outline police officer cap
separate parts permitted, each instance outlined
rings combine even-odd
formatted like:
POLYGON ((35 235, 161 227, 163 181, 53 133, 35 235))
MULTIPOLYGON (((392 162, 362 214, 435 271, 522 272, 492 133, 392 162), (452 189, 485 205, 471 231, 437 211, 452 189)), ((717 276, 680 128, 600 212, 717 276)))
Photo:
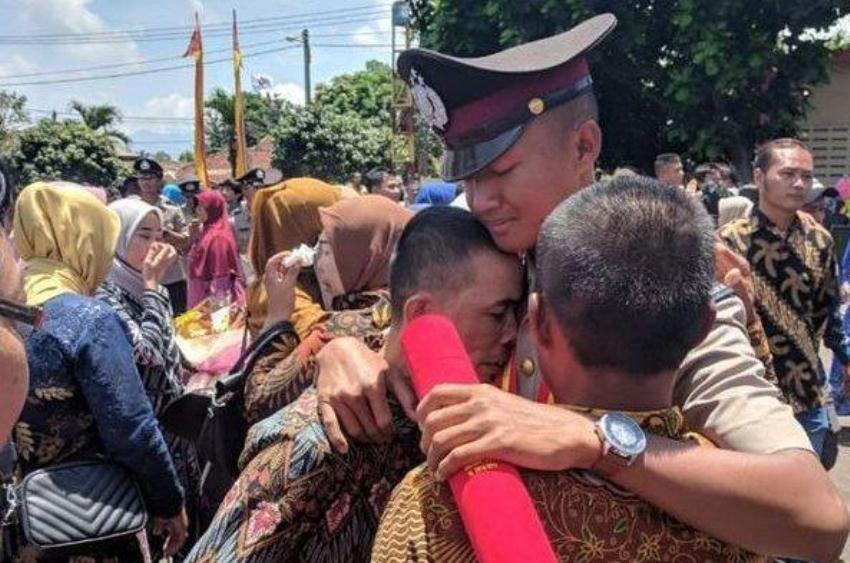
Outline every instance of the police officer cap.
POLYGON ((186 194, 190 194, 190 195, 199 193, 201 190, 200 181, 194 176, 190 176, 182 181, 178 184, 179 188, 186 194))
POLYGON ((418 110, 446 145, 442 175, 448 181, 461 180, 481 170, 504 153, 521 137, 525 127, 534 117, 592 91, 592 82, 585 54, 609 34, 616 24, 616 18, 611 14, 602 14, 585 21, 566 32, 504 50, 487 56, 472 58, 454 57, 424 49, 410 49, 401 54, 397 62, 399 75, 407 81, 418 110))
POLYGON ((139 175, 154 175, 159 177, 163 177, 163 170, 160 164, 151 158, 145 157, 137 159, 134 163, 133 170, 139 175))
POLYGON ((241 184, 263 185, 265 182, 266 173, 262 169, 258 168, 253 168, 235 180, 241 184))

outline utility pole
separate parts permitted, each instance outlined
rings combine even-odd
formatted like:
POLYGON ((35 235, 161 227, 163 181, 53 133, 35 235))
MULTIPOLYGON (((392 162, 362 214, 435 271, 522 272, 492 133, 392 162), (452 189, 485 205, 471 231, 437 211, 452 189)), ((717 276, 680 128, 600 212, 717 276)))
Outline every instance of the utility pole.
POLYGON ((391 10, 392 34, 391 83, 391 92, 390 111, 392 122, 392 133, 390 147, 390 153, 393 169, 397 169, 408 162, 417 165, 415 138, 414 110, 412 98, 406 83, 396 74, 396 65, 399 55, 405 50, 411 47, 413 32, 410 20, 409 6, 405 0, 396 0, 393 4, 391 10), (399 154, 397 143, 391 142, 398 138, 402 139, 407 152, 406 158, 399 154))
POLYGON ((289 36, 285 37, 286 41, 297 43, 301 43, 303 48, 304 69, 305 106, 309 106, 311 102, 311 54, 309 35, 309 30, 304 28, 299 36, 289 36))
POLYGON ((303 46, 304 64, 305 105, 309 106, 311 103, 311 53, 309 39, 309 29, 303 29, 301 35, 301 41, 303 46))

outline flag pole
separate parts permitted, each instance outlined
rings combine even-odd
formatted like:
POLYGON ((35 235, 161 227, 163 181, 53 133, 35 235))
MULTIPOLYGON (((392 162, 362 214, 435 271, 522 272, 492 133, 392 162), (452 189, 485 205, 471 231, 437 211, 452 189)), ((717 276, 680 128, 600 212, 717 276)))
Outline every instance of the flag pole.
POLYGON ((194 115, 194 156, 196 175, 204 189, 210 189, 206 163, 204 117, 204 98, 203 53, 201 35, 201 30, 198 15, 195 11, 195 26, 184 58, 191 56, 195 59, 194 93, 195 110, 194 115))
POLYGON ((233 59, 234 81, 234 132, 235 152, 234 173, 235 177, 239 177, 243 175, 247 172, 248 165, 247 158, 247 143, 245 131, 244 100, 244 96, 241 85, 242 56, 238 38, 236 9, 233 9, 233 59))

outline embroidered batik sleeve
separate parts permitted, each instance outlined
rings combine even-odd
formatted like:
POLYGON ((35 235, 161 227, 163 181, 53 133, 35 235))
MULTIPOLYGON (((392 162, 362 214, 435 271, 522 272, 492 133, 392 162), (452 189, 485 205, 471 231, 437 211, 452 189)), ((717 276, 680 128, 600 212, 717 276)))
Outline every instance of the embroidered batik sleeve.
POLYGON ((754 319, 748 324, 747 329, 748 335, 755 354, 759 361, 763 364, 765 369, 764 378, 778 387, 779 383, 776 373, 773 360, 773 356, 770 350, 766 333, 760 318, 757 314, 754 319))
POLYGON ((296 350, 299 346, 300 340, 290 326, 288 330, 282 331, 258 351, 256 360, 249 372, 245 386, 244 397, 245 418, 251 423, 263 419, 294 400, 313 380, 312 372, 307 369, 296 350))

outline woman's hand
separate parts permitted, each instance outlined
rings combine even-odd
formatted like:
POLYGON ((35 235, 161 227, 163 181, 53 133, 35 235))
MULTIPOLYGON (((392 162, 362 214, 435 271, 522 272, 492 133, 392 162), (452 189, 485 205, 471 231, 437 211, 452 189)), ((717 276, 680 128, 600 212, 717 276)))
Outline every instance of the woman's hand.
POLYGON ((289 256, 290 251, 285 251, 272 256, 267 262, 264 275, 264 283, 268 298, 268 308, 265 326, 267 327, 281 321, 288 321, 294 312, 295 302, 295 288, 301 268, 299 264, 287 268, 284 264, 285 259, 289 256))
POLYGON ((156 290, 159 286, 163 277, 168 269, 177 259, 177 251, 172 245, 155 241, 151 246, 143 264, 142 274, 145 290, 156 290))

